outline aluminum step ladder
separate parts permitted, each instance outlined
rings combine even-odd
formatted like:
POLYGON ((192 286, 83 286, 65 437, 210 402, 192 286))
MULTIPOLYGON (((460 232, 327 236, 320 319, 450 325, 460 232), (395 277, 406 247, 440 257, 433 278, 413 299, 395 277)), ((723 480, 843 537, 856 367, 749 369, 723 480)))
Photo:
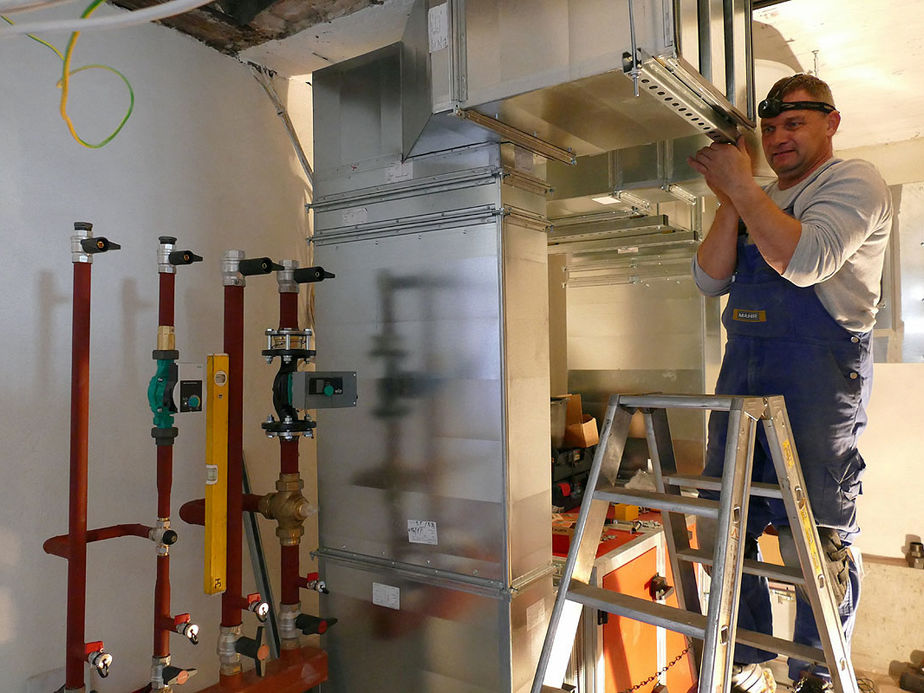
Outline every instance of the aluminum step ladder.
POLYGON ((586 484, 584 497, 530 693, 560 693, 583 606, 677 631, 693 639, 691 652, 700 663, 698 693, 728 693, 735 642, 827 666, 831 674, 834 693, 857 693, 857 683, 844 638, 825 560, 822 554, 783 398, 673 395, 614 395, 609 402, 599 442, 586 484), (665 540, 675 584, 679 608, 598 588, 589 584, 599 540, 610 503, 627 503, 661 510, 665 540), (814 613, 823 648, 819 649, 756 632, 736 628, 741 571, 803 587, 814 613), (667 415, 667 409, 698 409, 730 412, 723 475, 720 479, 677 474, 667 415), (802 569, 744 559, 744 541, 750 495, 783 499, 802 569), (644 414, 656 492, 600 485, 601 470, 615 480, 627 437, 630 419, 637 410, 644 414), (751 483, 757 421, 763 424, 780 485, 751 483), (714 555, 691 548, 685 513, 716 519, 718 528, 714 555), (711 564, 711 585, 706 616, 702 613, 693 563, 711 564), (720 491, 718 502, 680 494, 681 487, 720 491))

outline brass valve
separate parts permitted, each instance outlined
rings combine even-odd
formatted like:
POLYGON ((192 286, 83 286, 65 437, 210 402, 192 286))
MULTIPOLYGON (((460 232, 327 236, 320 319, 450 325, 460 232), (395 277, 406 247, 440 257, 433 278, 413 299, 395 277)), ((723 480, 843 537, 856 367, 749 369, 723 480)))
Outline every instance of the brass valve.
POLYGON ((277 520, 276 534, 282 546, 297 546, 304 532, 303 522, 315 512, 314 508, 301 493, 304 483, 298 474, 282 474, 276 483, 276 492, 263 496, 258 503, 258 510, 265 518, 277 520))

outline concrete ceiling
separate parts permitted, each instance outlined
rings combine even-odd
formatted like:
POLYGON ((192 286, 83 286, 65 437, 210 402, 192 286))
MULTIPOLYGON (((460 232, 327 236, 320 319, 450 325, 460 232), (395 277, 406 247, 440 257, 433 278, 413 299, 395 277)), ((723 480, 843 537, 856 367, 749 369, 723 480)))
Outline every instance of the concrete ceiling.
POLYGON ((317 69, 361 55, 401 40, 414 0, 384 0, 349 12, 329 21, 319 22, 293 35, 254 46, 239 53, 242 59, 265 66, 283 75, 291 77, 303 77, 317 69))
POLYGON ((781 62, 805 72, 813 72, 829 83, 844 118, 834 144, 840 150, 920 139, 924 122, 924 3, 918 0, 790 0, 755 11, 754 41, 756 57, 781 62))

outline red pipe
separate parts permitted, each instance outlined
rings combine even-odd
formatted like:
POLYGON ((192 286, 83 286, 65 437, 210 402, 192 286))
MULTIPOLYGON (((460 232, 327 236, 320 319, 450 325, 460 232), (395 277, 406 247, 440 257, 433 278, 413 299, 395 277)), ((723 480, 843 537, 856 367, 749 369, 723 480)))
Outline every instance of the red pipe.
POLYGON ((182 520, 188 524, 204 526, 205 522, 205 499, 197 499, 184 503, 179 510, 179 515, 182 520))
POLYGON ((163 626, 168 621, 172 622, 170 611, 171 586, 170 581, 170 560, 168 555, 158 555, 157 562, 154 607, 154 624, 153 657, 167 657, 170 653, 169 639, 171 631, 163 626))
POLYGON ((73 281, 71 412, 69 521, 68 526, 68 549, 66 644, 66 688, 76 689, 84 687, 86 589, 87 553, 88 456, 90 312, 91 280, 91 264, 75 262, 73 281))
POLYGON ((299 544, 292 546, 281 546, 281 603, 289 605, 299 603, 299 544))
MULTIPOLYGON (((180 508, 179 513, 182 520, 188 524, 204 526, 205 522, 205 499, 196 499, 183 504, 180 508)), ((254 494, 242 494, 242 512, 259 512, 258 506, 261 496, 254 494)))
MULTIPOLYGON (((281 578, 281 603, 288 605, 299 603, 299 544, 293 546, 281 546, 280 568, 281 578)), ((280 474, 299 474, 299 437, 287 440, 280 437, 280 474)), ((298 329, 298 300, 299 296, 297 292, 280 292, 280 329, 298 329)))
MULTIPOLYGON (((122 524, 86 531, 86 542, 88 543, 126 536, 134 536, 148 538, 153 528, 142 524, 122 524)), ((69 558, 69 535, 58 535, 45 541, 42 548, 46 553, 59 556, 65 559, 69 558)))
POLYGON ((175 273, 159 272, 159 320, 158 324, 161 326, 174 326, 175 322, 174 310, 175 298, 175 273))
POLYGON ((280 450, 281 474, 297 474, 299 471, 299 458, 298 439, 286 440, 280 438, 280 450))
MULTIPOLYGON (((156 566, 156 577, 154 594, 153 657, 167 657, 170 653, 170 631, 164 627, 164 621, 170 619, 171 595, 169 554, 165 552, 157 555, 156 566)), ((156 445, 157 518, 168 522, 171 512, 171 499, 173 468, 173 440, 169 439, 169 445, 156 445)), ((175 317, 175 274, 171 272, 159 272, 159 327, 174 327, 175 317)))
POLYGON ((262 497, 262 496, 255 494, 242 494, 242 510, 246 512, 259 512, 258 504, 262 497))
POLYGON ((242 509, 243 403, 243 342, 244 286, 225 286, 224 299, 224 351, 229 355, 228 448, 227 527, 226 566, 227 571, 226 590, 222 596, 222 626, 229 627, 240 625, 242 621, 240 602, 242 593, 242 547, 243 525, 242 509))
POLYGON ((280 294, 280 316, 279 329, 298 329, 298 302, 299 294, 296 292, 285 292, 280 294))
POLYGON ((157 506, 157 518, 166 519, 170 517, 171 505, 172 474, 173 458, 173 445, 157 445, 157 489, 158 493, 157 506))

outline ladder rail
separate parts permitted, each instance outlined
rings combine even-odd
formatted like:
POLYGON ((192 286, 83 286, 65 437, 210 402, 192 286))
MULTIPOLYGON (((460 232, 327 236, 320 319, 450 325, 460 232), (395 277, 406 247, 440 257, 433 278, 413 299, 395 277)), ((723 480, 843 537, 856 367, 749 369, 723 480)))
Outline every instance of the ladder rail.
POLYGON ((716 541, 707 614, 707 625, 703 649, 703 663, 700 668, 699 693, 728 692, 730 688, 730 672, 732 663, 744 551, 744 530, 746 526, 749 495, 746 491, 751 478, 756 427, 755 401, 739 398, 729 411, 727 441, 735 440, 735 445, 727 444, 723 472, 723 487, 720 493, 716 541))
MULTIPOLYGON (((567 639, 568 651, 564 654, 569 654, 577 626, 577 620, 568 619, 564 629, 561 624, 571 582, 575 580, 585 583, 590 579, 597 548, 609 503, 594 498, 593 490, 596 488, 609 445, 615 443, 619 448, 615 457, 617 464, 621 459, 628 432, 631 417, 626 410, 618 406, 618 396, 612 396, 609 401, 602 429, 601 441, 597 447, 585 486, 586 491, 580 509, 566 563, 559 582, 559 586, 530 693, 540 693, 549 673, 550 664, 556 679, 561 672, 562 678, 568 660, 561 652, 557 653, 556 661, 552 661, 553 648, 558 637, 567 639), (593 541, 586 541, 588 521, 592 517, 593 527, 597 527, 593 541)), ((561 679, 553 685, 560 687, 561 679)), ((577 609, 578 618, 581 610, 578 604, 577 609)))
POLYGON ((832 661, 826 662, 832 681, 835 693, 855 693, 858 687, 840 619, 838 607, 829 586, 831 578, 827 562, 820 549, 820 542, 797 451, 792 438, 792 429, 782 396, 767 397, 769 414, 763 421, 774 464, 783 494, 783 498, 803 572, 806 576, 806 596, 811 606, 824 652, 831 653, 832 661), (813 589, 809 589, 809 574, 814 578, 813 589))

